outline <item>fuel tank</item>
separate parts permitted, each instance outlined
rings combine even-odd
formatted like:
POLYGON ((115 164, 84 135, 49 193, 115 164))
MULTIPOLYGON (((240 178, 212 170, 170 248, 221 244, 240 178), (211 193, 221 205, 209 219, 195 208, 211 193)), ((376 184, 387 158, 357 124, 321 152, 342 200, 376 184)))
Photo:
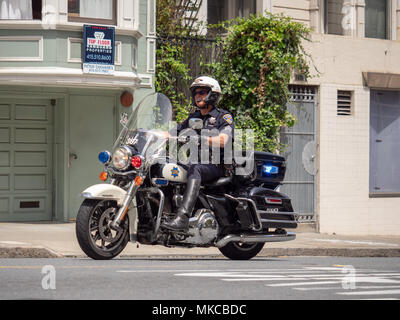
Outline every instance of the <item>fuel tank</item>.
POLYGON ((186 169, 182 166, 177 164, 178 163, 169 163, 165 164, 157 164, 152 166, 151 171, 151 178, 156 178, 163 179, 168 181, 175 182, 186 183, 187 181, 187 173, 186 169))

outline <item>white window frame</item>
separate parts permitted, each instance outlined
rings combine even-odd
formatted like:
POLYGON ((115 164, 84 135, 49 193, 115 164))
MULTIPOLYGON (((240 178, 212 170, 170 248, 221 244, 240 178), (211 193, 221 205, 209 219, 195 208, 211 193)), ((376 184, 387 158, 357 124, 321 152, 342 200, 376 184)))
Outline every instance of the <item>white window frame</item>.
MULTIPOLYGON (((399 40, 400 38, 400 28, 400 0, 388 0, 388 12, 387 16, 388 20, 388 39, 381 39, 384 40, 399 40)), ((311 26, 315 32, 324 34, 328 34, 325 29, 325 0, 310 0, 310 16, 311 26)), ((350 36, 365 38, 365 0, 348 0, 355 9, 356 19, 356 26, 355 30, 348 35, 350 36)))
MULTIPOLYGON (((396 20, 394 19, 393 21, 393 16, 392 14, 394 10, 391 8, 395 8, 397 6, 396 5, 395 1, 389 0, 385 0, 386 2, 386 9, 387 7, 386 14, 386 32, 387 38, 381 40, 392 40, 393 35, 392 34, 393 24, 392 22, 396 20)), ((365 25, 366 23, 366 19, 364 23, 365 25)), ((364 37, 365 35, 365 29, 364 31, 364 37)), ((369 39, 373 39, 375 38, 371 38, 369 39)), ((382 38, 378 38, 376 39, 380 39, 382 38)), ((382 1, 384 0, 379 0, 382 1)), ((364 9, 365 11, 365 6, 364 9)), ((366 0, 362 0, 364 1, 366 0)))
MULTIPOLYGON (((68 0, 42 0, 42 20, 0 20, 0 28, 5 29, 32 29, 36 30, 51 29, 70 31, 82 31, 82 26, 88 22, 72 22, 68 21, 68 0)), ((117 12, 117 16, 115 28, 116 34, 121 35, 126 35, 135 36, 137 39, 143 36, 139 29, 139 0, 117 0, 117 4, 116 8, 117 12)))
POLYGON ((71 16, 70 17, 70 12, 68 12, 68 21, 71 22, 81 22, 87 24, 101 24, 113 26, 117 25, 118 21, 118 0, 111 0, 112 2, 112 7, 114 11, 111 19, 95 18, 76 16, 77 17, 71 16))

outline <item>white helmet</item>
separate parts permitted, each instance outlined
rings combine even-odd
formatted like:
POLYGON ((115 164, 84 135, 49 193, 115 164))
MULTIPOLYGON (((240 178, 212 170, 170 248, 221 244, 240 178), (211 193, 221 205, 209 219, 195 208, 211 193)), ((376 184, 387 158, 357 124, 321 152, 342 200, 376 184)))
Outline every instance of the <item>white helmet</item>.
POLYGON ((210 90, 204 101, 208 104, 215 106, 218 104, 220 98, 221 92, 222 94, 221 88, 217 80, 213 78, 206 76, 203 76, 196 78, 190 87, 192 98, 193 105, 197 106, 194 100, 194 93, 196 88, 205 88, 210 89, 210 90))

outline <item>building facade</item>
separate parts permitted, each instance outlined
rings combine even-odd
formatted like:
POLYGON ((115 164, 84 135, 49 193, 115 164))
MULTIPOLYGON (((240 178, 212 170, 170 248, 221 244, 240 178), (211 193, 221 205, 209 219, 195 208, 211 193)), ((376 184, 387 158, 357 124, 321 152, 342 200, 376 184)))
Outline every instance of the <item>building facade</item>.
POLYGON ((119 130, 120 113, 130 113, 140 99, 154 90, 155 52, 155 0, 0 0, 0 221, 24 221, 47 220, 68 221, 75 218, 81 201, 80 192, 90 185, 99 182, 98 177, 102 167, 96 156, 100 151, 111 148, 119 130), (115 28, 114 66, 116 70, 111 74, 84 74, 82 65, 83 49, 83 25, 94 25, 115 28), (134 102, 126 107, 120 101, 125 92, 133 94, 134 102))
POLYGON ((289 106, 299 121, 295 128, 284 133, 288 147, 287 153, 288 167, 287 182, 282 187, 294 200, 296 210, 314 224, 319 232, 355 235, 400 235, 400 114, 400 0, 287 0, 223 1, 205 0, 202 4, 202 16, 213 23, 238 16, 245 16, 251 13, 268 11, 277 14, 281 13, 312 28, 311 41, 304 41, 304 46, 309 55, 312 77, 306 79, 301 75, 293 75, 291 88, 294 97, 289 106))

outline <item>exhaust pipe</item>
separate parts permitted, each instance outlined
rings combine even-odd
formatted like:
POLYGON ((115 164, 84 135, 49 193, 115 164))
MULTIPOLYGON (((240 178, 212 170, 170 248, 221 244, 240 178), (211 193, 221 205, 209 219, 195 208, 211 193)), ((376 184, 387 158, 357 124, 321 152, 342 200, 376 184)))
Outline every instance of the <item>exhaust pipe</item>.
POLYGON ((216 243, 216 247, 220 248, 225 246, 230 242, 253 243, 277 242, 290 241, 296 239, 296 234, 292 232, 287 232, 283 234, 274 233, 266 234, 255 234, 247 235, 249 234, 233 235, 228 235, 223 238, 216 243))

